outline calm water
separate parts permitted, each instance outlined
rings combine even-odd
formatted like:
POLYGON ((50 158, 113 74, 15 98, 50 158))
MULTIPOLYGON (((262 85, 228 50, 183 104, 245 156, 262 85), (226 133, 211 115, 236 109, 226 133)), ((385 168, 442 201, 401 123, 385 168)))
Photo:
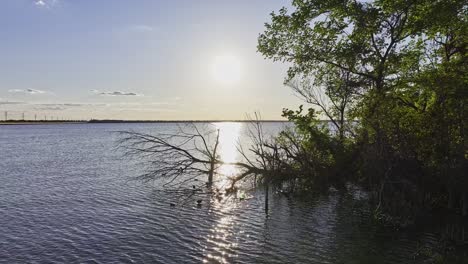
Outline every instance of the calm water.
MULTIPOLYGON (((231 199, 224 201, 210 201, 205 196, 203 206, 199 209, 191 199, 183 206, 169 207, 175 197, 157 190, 157 184, 128 181, 142 171, 141 165, 123 157, 115 148, 116 135, 112 131, 133 129, 148 132, 161 132, 174 130, 176 124, 75 124, 71 125, 42 125, 0 126, 0 263, 255 263, 414 263, 413 255, 418 244, 434 243, 438 237, 429 233, 392 232, 369 223, 365 194, 344 195, 332 192, 329 196, 310 199, 289 199, 280 195, 274 195, 271 200, 271 213, 269 217, 264 216, 262 195, 254 193, 254 198, 242 201, 231 199)), ((227 159, 237 159, 233 142, 246 135, 243 123, 218 124, 221 129, 222 156, 227 159)), ((281 128, 281 124, 270 123, 265 125, 267 131, 276 131, 281 128)))

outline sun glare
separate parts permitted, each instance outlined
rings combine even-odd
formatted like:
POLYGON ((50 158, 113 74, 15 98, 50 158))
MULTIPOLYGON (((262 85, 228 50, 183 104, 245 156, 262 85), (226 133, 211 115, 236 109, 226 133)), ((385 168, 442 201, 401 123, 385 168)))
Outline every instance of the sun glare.
MULTIPOLYGON (((227 162, 236 162, 239 157, 238 156, 237 146, 240 135, 242 125, 241 123, 224 122, 220 123, 215 123, 216 128, 219 129, 219 141, 220 145, 219 154, 222 161, 227 162)), ((223 164, 219 169, 219 173, 226 176, 230 176, 234 175, 237 171, 235 166, 223 164)))
POLYGON ((223 84, 227 85, 232 84, 238 82, 241 76, 241 64, 238 58, 234 56, 230 55, 223 55, 221 56, 216 56, 211 66, 211 71, 213 79, 217 82, 223 84))

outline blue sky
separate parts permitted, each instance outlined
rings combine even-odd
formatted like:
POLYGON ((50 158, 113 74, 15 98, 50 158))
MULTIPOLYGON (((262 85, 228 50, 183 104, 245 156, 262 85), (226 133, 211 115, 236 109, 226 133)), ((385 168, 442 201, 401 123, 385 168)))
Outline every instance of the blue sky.
POLYGON ((257 37, 263 30, 263 24, 269 20, 269 13, 287 5, 289 1, 273 0, 245 0, 233 1, 209 0, 191 1, 117 0, 2 0, 0 10, 0 106, 0 111, 8 111, 11 118, 20 117, 24 111, 27 119, 35 114, 68 118, 163 119, 243 119, 246 113, 260 111, 265 119, 279 119, 283 107, 296 107, 300 102, 282 82, 286 73, 286 65, 265 60, 256 50, 257 37))

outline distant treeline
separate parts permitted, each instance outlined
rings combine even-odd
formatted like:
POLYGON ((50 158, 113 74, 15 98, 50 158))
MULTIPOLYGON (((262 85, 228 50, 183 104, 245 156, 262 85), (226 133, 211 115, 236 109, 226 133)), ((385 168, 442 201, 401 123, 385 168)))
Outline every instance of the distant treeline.
MULTIPOLYGON (((252 122, 249 120, 121 120, 113 119, 111 120, 107 119, 103 120, 94 119, 90 120, 14 120, 0 121, 0 125, 3 124, 30 124, 35 123, 33 124, 54 123, 202 123, 225 122, 252 122)), ((291 122, 287 120, 263 120, 260 122, 282 123, 287 122, 291 122)), ((327 120, 322 122, 328 122, 327 120)))
MULTIPOLYGON (((93 119, 93 120, 88 121, 88 123, 198 123, 217 122, 252 122, 249 120, 97 120, 93 119)), ((291 121, 285 120, 262 120, 262 122, 289 122, 291 121)))
POLYGON ((35 124, 54 123, 86 123, 89 121, 83 120, 5 120, 1 121, 0 120, 0 125, 17 124, 35 124))

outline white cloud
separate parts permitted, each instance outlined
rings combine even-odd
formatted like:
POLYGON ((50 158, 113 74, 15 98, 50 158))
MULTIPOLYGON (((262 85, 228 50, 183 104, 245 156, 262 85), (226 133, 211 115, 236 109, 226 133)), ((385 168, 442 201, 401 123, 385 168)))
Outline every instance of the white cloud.
POLYGON ((101 106, 105 106, 105 104, 101 104, 83 103, 34 103, 29 105, 33 105, 35 110, 61 110, 72 109, 85 108, 101 106))
POLYGON ((47 111, 62 111, 67 109, 67 108, 60 106, 44 106, 42 107, 37 107, 33 108, 36 110, 47 111))
POLYGON ((153 27, 148 25, 142 24, 137 24, 135 25, 131 25, 124 28, 126 30, 124 31, 139 33, 148 33, 153 31, 154 29, 153 27))
POLYGON ((58 4, 59 0, 34 0, 34 5, 41 8, 50 8, 58 4))
POLYGON ((43 94, 48 93, 48 92, 40 90, 34 89, 30 89, 30 88, 28 89, 14 89, 8 90, 8 92, 13 93, 19 93, 36 94, 43 94))
POLYGON ((162 108, 151 108, 145 107, 147 108, 118 108, 118 110, 123 111, 130 111, 147 112, 178 112, 180 111, 176 109, 162 108))
POLYGON ((71 103, 44 103, 40 104, 34 104, 36 105, 48 107, 77 107, 89 105, 89 104, 71 103))
POLYGON ((137 96, 137 94, 132 92, 112 91, 114 92, 102 92, 99 94, 103 95, 118 96, 137 96))
POLYGON ((110 96, 143 96, 142 94, 138 94, 133 92, 115 91, 105 91, 91 90, 91 92, 92 92, 99 95, 110 96))
POLYGON ((0 100, 0 105, 14 105, 25 104, 24 102, 12 101, 4 101, 0 100))
POLYGON ((39 0, 35 2, 35 5, 38 6, 45 6, 46 4, 43 0, 39 0))

